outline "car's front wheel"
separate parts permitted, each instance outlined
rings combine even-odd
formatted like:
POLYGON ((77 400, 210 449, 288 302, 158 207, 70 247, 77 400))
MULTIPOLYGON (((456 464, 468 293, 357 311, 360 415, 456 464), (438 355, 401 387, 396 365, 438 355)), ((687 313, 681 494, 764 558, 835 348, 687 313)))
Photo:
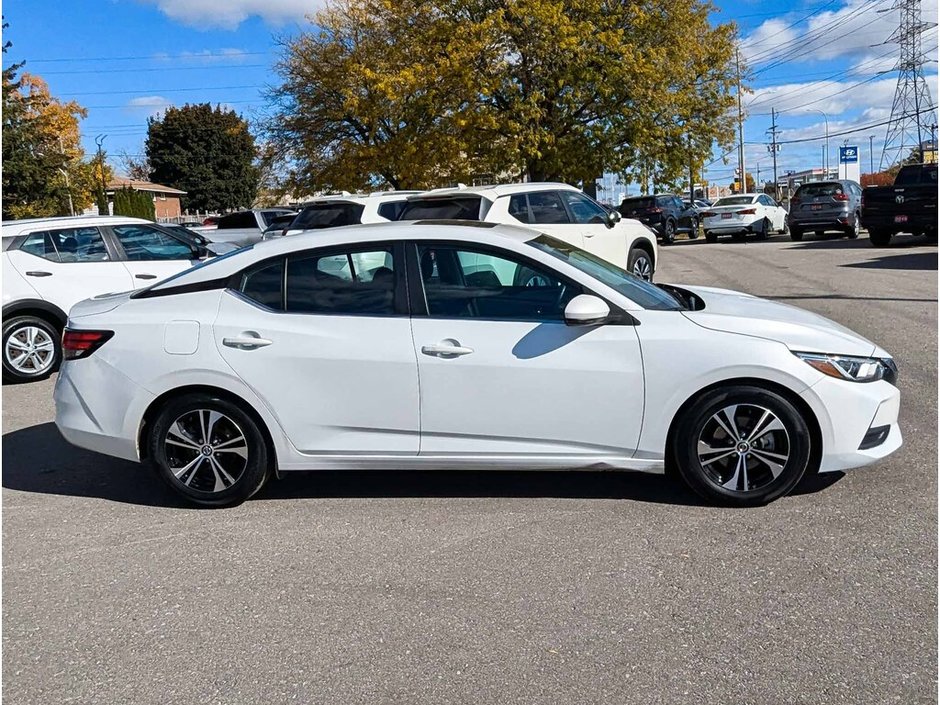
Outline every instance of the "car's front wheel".
POLYGON ((757 387, 744 385, 712 390, 696 400, 679 421, 673 440, 673 451, 680 475, 691 488, 702 496, 717 503, 741 506, 762 505, 786 494, 795 487, 805 473, 810 457, 811 436, 807 423, 798 409, 780 394, 757 387))
POLYGON ((32 316, 18 316, 4 322, 2 332, 3 358, 3 378, 8 381, 21 382, 43 379, 55 370, 61 358, 60 333, 52 324, 40 318, 32 316))
POLYGON ((628 271, 637 276, 647 281, 651 281, 654 273, 652 258, 647 251, 639 247, 631 249, 628 261, 628 271))
POLYGON ((233 402, 208 394, 189 394, 168 403, 160 410, 151 426, 149 436, 149 456, 159 475, 176 492, 192 502, 209 506, 222 506, 242 502, 260 490, 270 475, 270 459, 263 434, 254 418, 233 402))

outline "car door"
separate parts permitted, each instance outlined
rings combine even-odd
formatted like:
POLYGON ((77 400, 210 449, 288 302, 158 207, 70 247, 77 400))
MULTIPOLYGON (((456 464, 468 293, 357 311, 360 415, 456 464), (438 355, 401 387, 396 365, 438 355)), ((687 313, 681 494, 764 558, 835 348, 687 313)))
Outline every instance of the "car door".
POLYGON ((401 263, 403 246, 373 242, 366 245, 307 250, 263 261, 242 273, 236 288, 224 291, 213 330, 218 351, 234 372, 264 400, 292 443, 302 453, 310 455, 416 455, 419 443, 418 378, 401 263))
POLYGON ((143 223, 112 225, 109 229, 114 238, 116 246, 123 255, 124 265, 132 278, 134 288, 144 288, 186 269, 193 265, 199 255, 191 245, 154 226, 143 223))
POLYGON ((759 202, 764 206, 765 212, 773 230, 782 231, 784 228, 786 213, 770 196, 763 194, 759 198, 759 202))
POLYGON ((639 436, 644 400, 643 371, 637 334, 633 325, 567 326, 562 318, 566 303, 585 289, 547 267, 507 250, 455 242, 422 242, 409 246, 412 276, 411 300, 417 304, 411 321, 421 389, 421 455, 489 454, 519 459, 529 456, 632 456, 639 436))
POLYGON ((121 262, 116 260, 116 253, 108 245, 99 228, 83 226, 40 230, 28 234, 15 249, 8 250, 6 254, 10 263, 41 297, 67 313, 75 303, 95 295, 130 290, 133 286, 131 277, 121 262))

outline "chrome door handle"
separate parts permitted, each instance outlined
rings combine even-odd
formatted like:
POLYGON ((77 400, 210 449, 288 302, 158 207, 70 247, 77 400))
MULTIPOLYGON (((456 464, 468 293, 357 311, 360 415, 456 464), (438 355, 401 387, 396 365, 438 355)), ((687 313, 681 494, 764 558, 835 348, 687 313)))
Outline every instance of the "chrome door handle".
POLYGON ((423 354, 442 357, 457 357, 470 354, 474 352, 472 348, 460 346, 454 341, 442 341, 441 343, 422 346, 421 350, 423 354))
POLYGON ((150 274, 137 274, 136 273, 135 278, 139 279, 143 279, 147 280, 152 279, 156 279, 158 275, 150 274))
POLYGON ((26 274, 27 276, 38 277, 43 277, 52 276, 52 272, 43 271, 27 271, 26 274))
POLYGON ((258 337, 248 336, 242 337, 229 337, 223 338, 222 343, 225 346, 234 348, 250 350, 271 345, 273 341, 258 337))

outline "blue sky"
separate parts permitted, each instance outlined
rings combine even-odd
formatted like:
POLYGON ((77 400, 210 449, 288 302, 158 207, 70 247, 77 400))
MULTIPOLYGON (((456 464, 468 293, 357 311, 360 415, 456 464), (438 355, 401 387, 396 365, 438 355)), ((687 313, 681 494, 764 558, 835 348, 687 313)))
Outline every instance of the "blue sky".
MULTIPOLYGON (((304 16, 315 11, 320 3, 308 0, 9 0, 2 7, 10 27, 3 37, 14 43, 3 64, 26 59, 26 70, 43 76, 58 97, 77 100, 90 111, 82 126, 86 151, 93 152, 95 135, 106 134, 104 145, 115 163, 120 152, 141 153, 148 117, 167 105, 209 101, 230 106, 250 119, 263 115, 265 87, 277 80, 271 68, 278 55, 277 38, 293 34, 310 25, 304 16)), ((897 74, 891 73, 898 47, 882 44, 898 24, 891 0, 799 0, 791 5, 744 0, 718 0, 714 21, 737 21, 741 29, 741 49, 754 71, 753 93, 744 97, 748 115, 744 128, 748 169, 753 175, 759 162, 762 179, 770 174, 771 160, 765 145, 772 107, 779 110, 780 140, 822 137, 827 117, 831 134, 884 122, 889 118, 897 74)), ((823 140, 784 145, 777 158, 780 172, 821 166, 823 140)), ((874 136, 876 168, 886 128, 880 125, 848 134, 849 143, 860 146, 863 172, 868 170, 869 134, 874 136)), ((926 66, 931 97, 937 101, 937 28, 923 34, 923 47, 934 61, 926 66)), ((737 159, 731 153, 728 164, 717 158, 705 174, 712 182, 729 182, 737 159)), ((937 22, 937 3, 924 2, 924 20, 937 22)), ((831 163, 836 163, 844 135, 830 139, 831 163)))

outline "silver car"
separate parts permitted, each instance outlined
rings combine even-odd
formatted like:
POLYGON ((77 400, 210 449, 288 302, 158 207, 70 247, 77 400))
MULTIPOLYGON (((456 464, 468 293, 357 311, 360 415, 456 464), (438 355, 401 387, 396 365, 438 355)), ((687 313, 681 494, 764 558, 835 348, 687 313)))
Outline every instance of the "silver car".
POLYGON ((802 184, 791 198, 788 219, 790 236, 793 241, 801 241, 804 234, 815 233, 821 234, 831 231, 837 231, 852 239, 857 238, 859 234, 862 189, 857 182, 850 180, 833 180, 802 184))

